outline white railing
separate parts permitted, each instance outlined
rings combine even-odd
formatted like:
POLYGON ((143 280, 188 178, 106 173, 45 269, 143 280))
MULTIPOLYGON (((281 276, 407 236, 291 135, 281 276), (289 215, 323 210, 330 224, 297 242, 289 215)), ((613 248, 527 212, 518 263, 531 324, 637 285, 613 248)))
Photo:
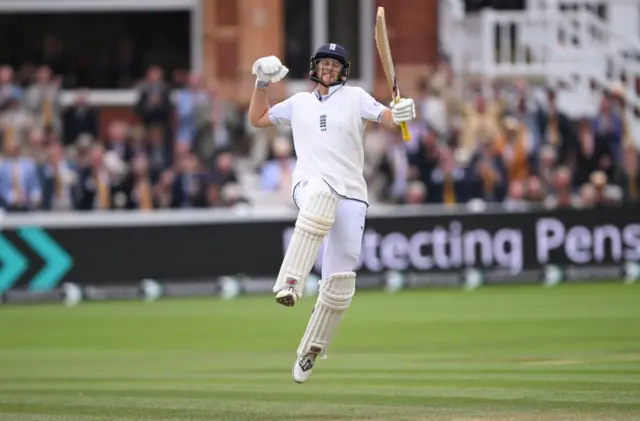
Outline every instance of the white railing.
POLYGON ((567 87, 558 94, 559 107, 572 117, 593 115, 598 111, 599 103, 592 90, 592 83, 609 90, 623 83, 623 94, 627 104, 627 120, 634 137, 640 143, 640 118, 634 116, 634 108, 640 110, 640 97, 635 86, 640 77, 640 0, 529 0, 525 11, 498 11, 486 9, 474 14, 465 14, 461 0, 441 0, 440 40, 442 48, 450 55, 455 72, 462 74, 487 76, 491 78, 518 78, 522 77, 542 79, 552 86, 562 85, 567 87), (598 7, 606 7, 606 19, 598 15, 598 7))

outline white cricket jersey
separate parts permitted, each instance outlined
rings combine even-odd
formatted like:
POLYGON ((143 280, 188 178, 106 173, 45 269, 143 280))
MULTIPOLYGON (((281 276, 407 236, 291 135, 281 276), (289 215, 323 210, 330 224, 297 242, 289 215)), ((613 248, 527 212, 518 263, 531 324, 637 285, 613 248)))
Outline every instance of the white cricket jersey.
POLYGON ((373 97, 360 87, 342 85, 331 87, 328 94, 321 99, 317 91, 298 93, 270 108, 269 117, 273 124, 291 125, 297 158, 297 163, 292 175, 294 188, 304 177, 317 176, 325 180, 340 196, 368 202, 367 186, 363 175, 364 157, 363 143, 366 121, 379 122, 386 107, 377 102, 373 97))

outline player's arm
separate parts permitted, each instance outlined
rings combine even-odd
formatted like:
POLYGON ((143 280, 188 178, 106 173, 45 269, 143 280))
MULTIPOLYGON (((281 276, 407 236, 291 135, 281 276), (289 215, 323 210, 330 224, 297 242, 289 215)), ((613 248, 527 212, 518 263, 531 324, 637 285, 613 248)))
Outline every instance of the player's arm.
POLYGON ((252 72, 256 77, 256 82, 249 108, 249 120, 253 127, 267 127, 275 124, 274 120, 270 117, 270 109, 267 97, 267 88, 270 83, 275 83, 279 81, 288 73, 288 69, 284 66, 278 58, 274 56, 270 56, 257 59, 253 66, 252 72))
POLYGON ((414 103, 412 99, 402 99, 396 104, 391 103, 391 108, 388 108, 378 102, 369 94, 363 90, 362 93, 360 106, 362 118, 369 121, 374 121, 382 124, 394 130, 399 129, 399 123, 412 120, 416 116, 414 103))
POLYGON ((380 123, 389 128, 393 130, 396 130, 400 131, 400 126, 394 122, 393 117, 392 110, 389 108, 385 107, 385 108, 382 113, 382 115, 380 119, 380 123))
POLYGON ((268 127, 274 125, 269 117, 269 106, 267 96, 267 89, 256 86, 254 89, 249 106, 249 120, 252 126, 257 127, 268 127))

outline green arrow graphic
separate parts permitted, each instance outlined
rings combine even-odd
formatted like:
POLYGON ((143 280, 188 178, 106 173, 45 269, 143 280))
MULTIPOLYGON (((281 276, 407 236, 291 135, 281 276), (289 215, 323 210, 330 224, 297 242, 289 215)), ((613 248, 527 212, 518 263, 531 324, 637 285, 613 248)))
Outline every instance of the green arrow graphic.
POLYGON ((27 243, 42 257, 45 262, 45 266, 31 281, 29 285, 30 289, 34 291, 47 291, 53 289, 72 267, 73 261, 70 255, 52 238, 47 233, 41 229, 36 227, 23 227, 18 230, 18 235, 27 243))
POLYGON ((0 262, 2 265, 0 271, 0 293, 10 289, 26 270, 28 266, 28 261, 5 237, 0 234, 0 262))

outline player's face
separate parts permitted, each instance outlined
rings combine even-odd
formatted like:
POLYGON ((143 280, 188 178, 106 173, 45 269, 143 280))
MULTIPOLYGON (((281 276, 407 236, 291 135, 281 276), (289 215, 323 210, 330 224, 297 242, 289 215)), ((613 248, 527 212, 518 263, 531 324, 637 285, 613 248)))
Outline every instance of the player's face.
POLYGON ((317 69, 318 78, 326 84, 335 83, 338 79, 342 70, 342 65, 338 60, 327 58, 318 60, 316 67, 317 69))

